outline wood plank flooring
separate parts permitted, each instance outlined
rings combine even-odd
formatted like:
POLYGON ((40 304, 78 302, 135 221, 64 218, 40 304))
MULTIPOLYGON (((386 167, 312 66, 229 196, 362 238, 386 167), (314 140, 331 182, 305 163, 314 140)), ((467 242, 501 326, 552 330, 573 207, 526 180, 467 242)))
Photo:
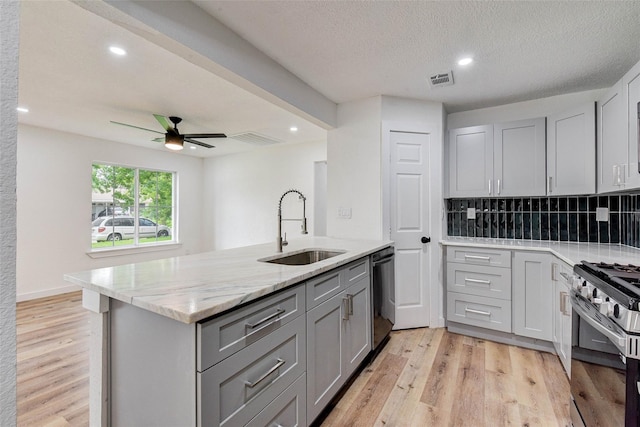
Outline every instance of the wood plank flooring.
MULTIPOLYGON (((569 385, 559 361, 555 355, 505 345, 449 333, 444 329, 426 328, 393 332, 390 341, 373 363, 365 368, 324 421, 322 426, 412 426, 570 426, 568 405, 569 385)), ((55 427, 70 426, 88 426, 89 320, 88 312, 81 307, 80 292, 20 303, 17 308, 18 348, 18 425, 55 427)))

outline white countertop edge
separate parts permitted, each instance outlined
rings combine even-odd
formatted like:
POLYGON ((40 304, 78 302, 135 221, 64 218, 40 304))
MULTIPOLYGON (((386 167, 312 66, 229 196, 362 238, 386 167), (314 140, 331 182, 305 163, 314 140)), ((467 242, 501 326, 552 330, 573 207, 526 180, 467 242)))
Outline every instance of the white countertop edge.
POLYGON ((640 264, 640 249, 618 244, 582 242, 564 242, 509 239, 501 239, 458 237, 448 237, 439 241, 442 246, 465 246, 483 248, 517 250, 549 252, 572 266, 583 262, 581 261, 618 263, 623 264, 640 264))

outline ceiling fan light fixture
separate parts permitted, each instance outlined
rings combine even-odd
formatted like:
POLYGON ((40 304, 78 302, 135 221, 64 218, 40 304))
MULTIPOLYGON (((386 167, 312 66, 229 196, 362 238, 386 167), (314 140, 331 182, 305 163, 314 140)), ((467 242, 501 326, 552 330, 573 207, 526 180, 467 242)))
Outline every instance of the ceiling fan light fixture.
POLYGON ((184 139, 182 135, 176 135, 166 134, 165 137, 165 147, 171 150, 176 151, 182 150, 184 147, 184 139))

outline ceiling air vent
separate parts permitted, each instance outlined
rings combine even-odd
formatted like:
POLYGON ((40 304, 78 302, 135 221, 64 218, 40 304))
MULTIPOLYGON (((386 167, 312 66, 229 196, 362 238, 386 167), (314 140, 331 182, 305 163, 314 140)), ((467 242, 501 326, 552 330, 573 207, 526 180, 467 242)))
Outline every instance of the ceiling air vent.
POLYGON ((446 73, 441 73, 430 76, 429 81, 432 89, 433 88, 453 85, 454 84, 452 71, 446 73))
POLYGON ((283 142, 266 136, 251 132, 247 132, 238 134, 229 136, 229 138, 246 143, 261 146, 275 144, 283 142))

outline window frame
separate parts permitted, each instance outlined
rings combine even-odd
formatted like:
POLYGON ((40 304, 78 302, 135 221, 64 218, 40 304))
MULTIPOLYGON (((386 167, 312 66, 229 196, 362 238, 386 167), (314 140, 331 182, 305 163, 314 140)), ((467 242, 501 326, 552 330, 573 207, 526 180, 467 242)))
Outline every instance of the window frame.
MULTIPOLYGON (((179 240, 178 188, 178 172, 141 166, 135 166, 108 162, 92 161, 91 166, 92 176, 95 166, 105 166, 133 170, 133 201, 130 208, 134 206, 132 217, 134 229, 134 236, 132 244, 122 245, 113 245, 106 247, 94 247, 93 232, 90 236, 88 255, 94 258, 130 253, 149 252, 172 249, 182 246, 179 240), (161 225, 157 218, 148 218, 140 215, 140 210, 144 208, 140 198, 140 171, 171 174, 171 215, 170 240, 140 243, 140 218, 148 219, 157 225, 161 225)), ((117 207, 127 207, 125 206, 116 206, 116 201, 112 196, 111 200, 105 203, 105 211, 112 209, 112 215, 104 215, 113 219, 118 218, 114 214, 117 207)), ((95 214, 93 196, 95 190, 92 178, 92 197, 91 204, 93 213, 95 214)), ((151 206, 167 208, 163 205, 159 206, 157 197, 151 206)))

